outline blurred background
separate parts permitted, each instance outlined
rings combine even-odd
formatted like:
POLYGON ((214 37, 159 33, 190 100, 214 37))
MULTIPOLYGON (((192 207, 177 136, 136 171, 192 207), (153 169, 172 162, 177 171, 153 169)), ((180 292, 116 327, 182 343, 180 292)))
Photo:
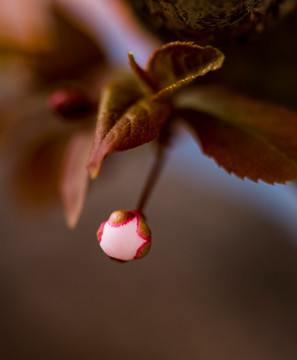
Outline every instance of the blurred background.
MULTIPOLYGON (((52 47, 50 37, 54 22, 49 9, 50 1, 1 0, 0 7, 1 66, 0 71, 0 133, 1 137, 0 202, 1 250, 0 255, 0 356, 4 360, 35 359, 79 360, 112 359, 198 359, 203 360, 242 359, 292 360, 297 358, 297 195, 294 184, 274 186, 240 180, 227 174, 202 154, 187 131, 181 128, 160 178, 147 206, 146 215, 153 234, 152 250, 145 259, 125 264, 119 264, 109 260, 101 251, 96 238, 97 228, 115 209, 134 208, 153 160, 150 144, 108 158, 98 179, 91 184, 81 218, 75 230, 69 230, 65 223, 62 206, 56 203, 55 193, 51 188, 54 178, 30 188, 39 160, 29 161, 34 148, 48 157, 42 164, 53 172, 61 156, 52 157, 51 143, 52 133, 57 150, 65 133, 76 131, 81 125, 61 121, 49 112, 46 100, 51 91, 70 82, 89 84, 85 79, 94 59, 94 69, 106 61, 118 67, 127 65, 126 54, 131 49, 142 65, 158 41, 142 28, 122 1, 62 0, 53 2, 63 20, 58 39, 71 38, 58 47, 52 47), (93 42, 76 53, 79 36, 86 36, 93 42), (84 34, 78 36, 70 25, 84 34), (41 198, 41 190, 46 190, 47 196, 41 198)), ((297 15, 295 11, 252 42, 224 46, 227 57, 224 71, 210 75, 210 81, 227 83, 255 96, 297 110, 297 48, 296 43, 297 15)), ((86 128, 93 128, 92 120, 87 120, 86 128)))

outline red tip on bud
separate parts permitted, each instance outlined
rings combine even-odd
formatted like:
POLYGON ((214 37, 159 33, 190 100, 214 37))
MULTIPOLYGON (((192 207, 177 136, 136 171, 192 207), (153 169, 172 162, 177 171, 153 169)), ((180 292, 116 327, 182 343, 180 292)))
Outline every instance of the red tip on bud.
POLYGON ((102 250, 111 258, 123 262, 142 258, 149 252, 151 245, 151 232, 144 217, 140 212, 136 211, 119 210, 112 213, 107 221, 101 224, 97 233, 97 237, 102 250))
POLYGON ((60 116, 65 119, 77 119, 81 117, 86 116, 94 110, 94 106, 90 101, 87 96, 82 90, 75 88, 62 88, 52 93, 48 99, 48 103, 51 110, 60 116))

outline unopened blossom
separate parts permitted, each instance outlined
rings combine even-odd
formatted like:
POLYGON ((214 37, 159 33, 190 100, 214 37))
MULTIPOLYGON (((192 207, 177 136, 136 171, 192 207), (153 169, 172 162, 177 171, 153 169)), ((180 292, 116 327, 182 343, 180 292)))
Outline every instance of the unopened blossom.
POLYGON ((151 245, 151 232, 142 214, 137 211, 119 210, 112 213, 107 221, 103 222, 98 229, 97 236, 99 243, 102 249, 110 258, 124 262, 144 257, 149 252, 151 245))

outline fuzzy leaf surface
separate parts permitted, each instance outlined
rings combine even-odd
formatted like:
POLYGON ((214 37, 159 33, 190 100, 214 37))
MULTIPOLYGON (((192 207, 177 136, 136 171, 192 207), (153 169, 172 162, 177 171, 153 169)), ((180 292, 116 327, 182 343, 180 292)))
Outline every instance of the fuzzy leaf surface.
POLYGON ((180 87, 185 85, 196 79, 198 77, 204 75, 210 71, 219 69, 221 67, 224 60, 224 55, 217 49, 210 46, 202 47, 191 42, 171 42, 157 49, 152 55, 148 62, 146 71, 158 91, 155 98, 160 98, 169 95, 180 87))
POLYGON ((183 107, 182 116, 188 122, 198 138, 204 153, 212 158, 229 173, 233 173, 241 178, 246 177, 254 181, 262 180, 268 183, 284 183, 288 181, 297 179, 297 113, 282 107, 258 101, 245 96, 225 87, 216 87, 210 86, 196 89, 183 94, 178 103, 183 107))
POLYGON ((115 82, 107 86, 102 95, 95 134, 91 153, 88 161, 87 168, 92 178, 96 178, 98 174, 104 159, 111 152, 127 150, 153 140, 158 134, 171 111, 171 107, 167 102, 155 101, 150 97, 146 97, 142 92, 139 84, 130 78, 115 82))

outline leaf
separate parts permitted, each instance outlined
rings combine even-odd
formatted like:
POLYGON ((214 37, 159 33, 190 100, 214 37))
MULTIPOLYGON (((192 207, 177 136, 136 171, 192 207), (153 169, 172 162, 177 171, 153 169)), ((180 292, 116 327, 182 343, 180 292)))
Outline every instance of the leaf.
POLYGON ((133 55, 132 52, 129 52, 128 55, 129 60, 129 64, 132 70, 139 80, 144 89, 146 93, 151 94, 152 92, 156 92, 158 91, 158 87, 157 83, 153 77, 145 70, 141 68, 135 60, 133 55))
POLYGON ((143 94, 138 84, 133 77, 126 77, 125 78, 115 81, 109 84, 104 88, 102 92, 101 99, 99 107, 98 119, 96 127, 95 136, 95 140, 94 144, 100 143, 104 137, 108 132, 115 124, 118 119, 123 115, 127 108, 128 108, 140 99, 142 98, 143 94))
POLYGON ((117 121, 130 106, 142 97, 142 92, 137 83, 132 77, 125 77, 107 85, 102 91, 96 128, 92 147, 87 167, 91 174, 93 174, 92 177, 96 177, 99 171, 98 158, 97 160, 98 154, 102 141, 107 134, 113 127, 117 121))
POLYGON ((102 95, 96 129, 92 148, 88 163, 87 168, 92 178, 96 178, 98 174, 104 159, 110 152, 127 150, 153 140, 159 133, 164 123, 167 119, 171 111, 171 106, 166 102, 155 101, 148 97, 144 97, 138 84, 131 78, 119 81, 111 84, 106 88, 102 95))
POLYGON ((97 177, 104 158, 111 152, 125 150, 141 145, 154 139, 159 133, 163 125, 171 113, 172 107, 165 96, 181 86, 188 83, 197 77, 220 67, 225 57, 217 49, 210 47, 203 48, 192 43, 174 42, 161 47, 155 51, 148 63, 147 70, 143 70, 135 61, 132 52, 128 54, 131 67, 140 82, 136 82, 131 78, 112 83, 105 90, 102 95, 94 141, 87 167, 92 178, 97 177))
POLYGON ((93 147, 87 166, 89 172, 92 178, 96 178, 100 170, 104 158, 110 153, 117 151, 124 151, 141 145, 152 140, 157 137, 163 125, 171 113, 171 105, 167 103, 155 101, 145 97, 144 99, 140 100, 130 107, 128 109, 120 118, 104 137, 100 143, 93 147))
POLYGON ((196 134, 206 155, 214 158, 217 163, 228 171, 242 178, 246 177, 254 181, 262 180, 268 183, 283 183, 287 181, 297 179, 297 113, 281 107, 249 98, 225 87, 208 86, 193 90, 183 94, 179 101, 179 105, 185 107, 181 111, 182 117, 189 123, 196 134))
POLYGON ((88 185, 88 173, 85 167, 89 154, 92 141, 93 133, 84 131, 81 130, 73 135, 68 144, 64 156, 64 161, 62 167, 62 174, 59 188, 64 208, 67 223, 70 228, 74 228, 76 225, 83 208, 86 196, 88 185))
POLYGON ((217 49, 210 46, 202 47, 191 42, 172 42, 174 43, 169 43, 157 49, 149 60, 147 66, 146 70, 149 75, 156 83, 159 91, 155 96, 159 98, 169 95, 180 87, 190 83, 198 77, 204 75, 210 71, 219 69, 221 67, 224 60, 224 55, 217 49))

